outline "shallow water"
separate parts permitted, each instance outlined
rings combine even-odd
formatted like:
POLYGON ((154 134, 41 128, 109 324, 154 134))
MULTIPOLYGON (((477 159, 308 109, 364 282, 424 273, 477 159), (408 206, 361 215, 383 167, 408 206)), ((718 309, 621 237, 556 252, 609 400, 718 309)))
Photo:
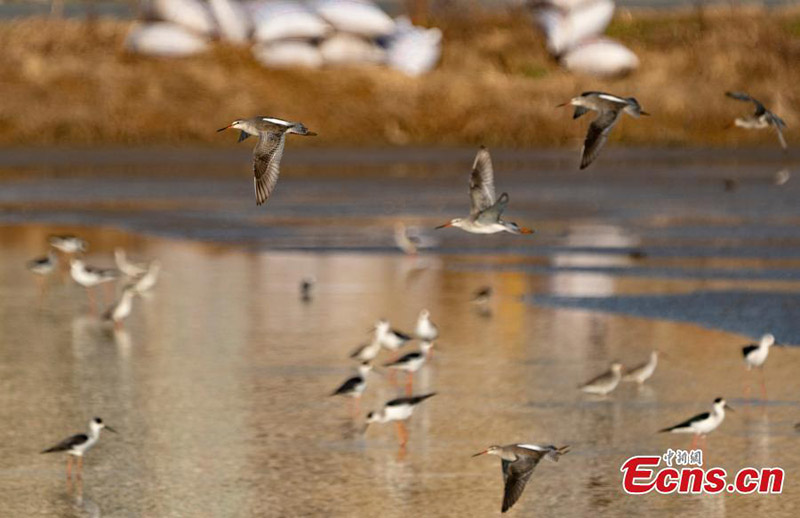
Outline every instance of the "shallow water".
MULTIPOLYGON (((508 218, 537 227, 538 235, 478 237, 440 231, 437 246, 414 260, 392 250, 392 224, 399 219, 428 228, 466 210, 466 179, 471 151, 453 151, 405 160, 394 155, 354 166, 346 156, 325 160, 325 165, 289 163, 273 200, 266 209, 253 206, 247 176, 221 177, 219 163, 158 177, 147 164, 30 167, 12 163, 0 194, 0 413, 0 516, 487 516, 499 514, 503 483, 497 458, 469 458, 492 443, 527 442, 569 444, 573 450, 558 463, 540 464, 512 514, 523 516, 795 516, 798 505, 800 454, 793 426, 800 418, 796 375, 799 358, 796 348, 773 349, 766 367, 768 400, 761 403, 757 376, 746 376, 738 346, 762 332, 766 314, 783 342, 799 334, 790 317, 800 269, 798 184, 769 185, 772 163, 754 164, 742 157, 655 155, 644 179, 636 155, 620 155, 627 168, 602 167, 577 175, 561 155, 496 153, 497 186, 513 194, 508 218), (421 308, 428 307, 443 334, 434 357, 415 379, 415 392, 437 391, 409 421, 411 439, 404 455, 398 449, 392 425, 374 425, 362 436, 344 401, 326 397, 353 369, 347 353, 367 338, 366 330, 380 316, 409 331, 421 308), (653 433, 703 410, 721 394, 737 409, 708 440, 706 464, 734 471, 746 466, 782 466, 787 472, 783 495, 627 496, 621 491, 619 466, 630 456, 688 447, 691 438, 653 433), (124 246, 134 258, 160 258, 165 275, 150 297, 138 301, 124 332, 114 333, 89 314, 85 293, 72 284, 53 277, 43 298, 22 265, 42 250, 47 234, 69 229, 90 239, 90 263, 110 266, 113 247, 124 246), (82 427, 97 414, 122 433, 109 434, 87 455, 82 500, 66 490, 62 458, 36 453, 82 427), (650 383, 640 389, 625 384, 605 400, 581 394, 575 386, 603 370, 612 359, 642 362, 653 347, 668 353, 650 383), (762 294, 719 313, 709 310, 694 319, 682 318, 700 301, 756 291, 762 294), (479 315, 469 302, 473 290, 486 284, 495 287, 491 318, 479 315), (297 283, 310 274, 318 279, 312 303, 299 300, 297 283), (723 192, 722 177, 745 177, 737 192, 723 192), (643 259, 627 255, 644 249, 643 259)), ((397 393, 385 376, 373 375, 362 408, 373 409, 397 393)))

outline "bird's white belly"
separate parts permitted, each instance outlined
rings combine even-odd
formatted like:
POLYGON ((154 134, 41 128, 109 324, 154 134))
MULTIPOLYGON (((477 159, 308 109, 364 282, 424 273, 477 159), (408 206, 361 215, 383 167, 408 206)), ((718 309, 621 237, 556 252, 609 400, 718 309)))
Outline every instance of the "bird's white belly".
POLYGON ((476 234, 492 234, 502 232, 506 230, 504 226, 498 223, 494 223, 486 225, 474 224, 462 227, 465 231, 476 234))
POLYGON ((751 353, 746 357, 746 361, 749 367, 759 367, 764 364, 767 358, 768 354, 768 349, 757 349, 751 353))
POLYGON ((695 431, 695 433, 701 434, 705 434, 709 433, 718 427, 722 422, 725 416, 721 416, 717 418, 711 416, 710 418, 699 422, 692 425, 692 427, 695 431))
POLYGON ((413 412, 413 406, 403 405, 405 406, 393 407, 387 407, 385 411, 386 418, 390 421, 403 420, 407 419, 411 416, 413 412))

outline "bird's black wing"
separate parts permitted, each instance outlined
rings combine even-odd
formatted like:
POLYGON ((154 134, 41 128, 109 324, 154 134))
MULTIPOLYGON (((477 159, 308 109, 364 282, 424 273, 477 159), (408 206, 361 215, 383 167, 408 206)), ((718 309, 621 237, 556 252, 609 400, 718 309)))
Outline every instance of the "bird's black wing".
POLYGON ((411 405, 415 405, 435 395, 437 393, 433 392, 428 394, 416 396, 397 398, 386 403, 386 406, 396 406, 409 404, 411 405))
POLYGON ((396 360, 386 363, 382 366, 389 367, 403 364, 409 361, 417 358, 423 355, 419 352, 412 352, 404 355, 396 360))
POLYGON ((254 150, 253 158, 254 176, 254 181, 257 205, 265 203, 273 191, 277 183, 280 172, 279 168, 285 144, 286 136, 285 131, 276 131, 262 134, 254 150))
POLYGON ((71 450, 75 446, 84 443, 89 440, 87 434, 77 434, 65 439, 56 445, 41 452, 42 454, 46 453, 66 451, 71 450))
POLYGON ((538 462, 538 458, 523 456, 519 456, 517 460, 511 462, 507 461, 503 462, 505 481, 504 497, 502 507, 503 513, 512 507, 521 496, 528 481, 532 474, 534 469, 538 462))
POLYGON ((726 92, 726 96, 738 100, 748 102, 752 102, 755 106, 755 111, 754 115, 758 117, 762 115, 766 112, 766 109, 762 103, 749 95, 745 93, 741 92, 726 92))
POLYGON ((619 119, 622 109, 617 110, 609 110, 602 113, 590 124, 587 133, 582 150, 580 169, 584 169, 596 159, 608 138, 608 135, 619 119))
POLYGON ((392 332, 396 335, 401 339, 405 341, 409 341, 413 339, 412 338, 411 336, 403 332, 392 329, 392 332))
POLYGON ((353 376, 342 383, 342 385, 333 392, 332 391, 331 396, 347 394, 353 391, 357 386, 363 382, 363 378, 360 376, 353 376))
POLYGON ((710 418, 710 412, 706 412, 697 415, 685 421, 671 427, 660 430, 659 432, 668 432, 677 429, 684 428, 688 427, 695 422, 704 420, 710 418))
POLYGON ((742 348, 742 354, 745 358, 752 352, 758 349, 758 345, 752 344, 751 344, 742 348))

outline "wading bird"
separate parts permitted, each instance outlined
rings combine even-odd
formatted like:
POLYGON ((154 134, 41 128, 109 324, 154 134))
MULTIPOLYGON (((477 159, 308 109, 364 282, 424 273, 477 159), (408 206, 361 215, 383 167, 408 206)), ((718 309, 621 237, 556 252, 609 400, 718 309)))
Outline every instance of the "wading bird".
POLYGON ((112 306, 107 309, 103 316, 105 321, 112 322, 116 330, 121 330, 123 326, 123 322, 130 314, 132 310, 133 300, 134 296, 138 294, 133 285, 129 285, 124 288, 120 297, 112 306))
POLYGON ((372 369, 372 365, 368 361, 364 361, 359 365, 357 374, 347 379, 334 391, 329 396, 346 396, 352 398, 353 402, 353 417, 357 416, 360 412, 360 399, 367 386, 367 376, 372 369))
POLYGON ((415 329, 415 334, 418 339, 431 342, 437 339, 439 335, 438 327, 431 321, 429 310, 423 308, 418 317, 415 329))
POLYGON ((624 112, 636 118, 642 115, 650 115, 642 110, 637 100, 633 97, 625 98, 602 92, 590 91, 581 93, 578 97, 573 98, 568 102, 557 106, 560 107, 568 105, 575 106, 573 119, 579 118, 590 110, 597 111, 598 115, 589 126, 581 153, 580 169, 584 169, 596 159, 607 140, 611 131, 618 121, 620 116, 624 112))
POLYGON ((762 103, 743 92, 726 92, 726 96, 740 101, 751 102, 755 105, 755 111, 751 116, 735 118, 734 123, 735 126, 747 129, 763 129, 771 127, 775 130, 781 146, 786 151, 787 145, 783 132, 786 127, 785 123, 782 119, 766 108, 762 103))
POLYGON ((543 458, 557 462, 560 456, 569 452, 569 446, 557 447, 551 445, 545 446, 530 444, 510 444, 512 445, 500 446, 494 445, 483 451, 472 455, 475 457, 486 454, 497 456, 501 458, 501 465, 504 481, 504 495, 501 512, 505 513, 515 504, 522 494, 526 485, 539 461, 543 458))
POLYGON ((657 366, 659 353, 659 352, 655 350, 651 352, 649 359, 645 362, 626 371, 622 378, 622 381, 631 382, 635 382, 641 385, 652 376, 657 366))
POLYGON ((229 129, 240 130, 239 143, 250 136, 258 136, 259 140, 253 151, 253 166, 255 191, 257 205, 264 204, 272 193, 278 180, 280 172, 279 168, 285 145, 286 135, 293 133, 305 136, 315 136, 316 133, 309 131, 302 123, 288 121, 271 117, 258 116, 245 119, 235 120, 229 125, 217 131, 220 132, 229 129))
POLYGON ((597 377, 583 384, 579 388, 584 392, 604 396, 613 391, 618 385, 621 379, 623 364, 616 362, 611 364, 610 369, 597 377))
POLYGON ((364 430, 365 433, 368 426, 372 423, 385 423, 393 421, 397 423, 398 434, 401 448, 407 444, 408 438, 408 433, 403 422, 411 417, 416 406, 425 400, 435 395, 437 393, 430 393, 428 394, 394 399, 386 403, 381 411, 368 413, 366 419, 366 424, 364 430))
POLYGON ((706 435, 716 429, 723 421, 725 417, 725 409, 733 411, 723 398, 715 398, 711 412, 704 412, 674 426, 659 430, 659 433, 689 433, 694 434, 692 445, 690 449, 695 449, 698 439, 702 437, 704 443, 706 435))
MULTIPOLYGON (((742 353, 748 372, 757 367, 760 374, 760 381, 762 398, 766 399, 766 390, 763 367, 769 353, 770 347, 776 345, 775 338, 772 334, 765 334, 760 339, 759 344, 748 344, 742 348, 742 353)), ((750 390, 749 384, 746 391, 748 394, 750 390)))
POLYGON ((101 430, 105 428, 110 432, 117 433, 114 429, 104 423, 98 416, 90 421, 88 434, 80 434, 74 435, 65 439, 56 445, 41 452, 43 454, 57 452, 66 452, 68 456, 66 471, 66 476, 69 481, 71 474, 73 457, 77 459, 76 474, 76 478, 81 479, 82 477, 83 456, 88 450, 92 448, 99 439, 101 430))
POLYGON ((476 156, 470 178, 469 190, 471 202, 470 216, 466 218, 455 218, 444 224, 435 228, 439 229, 453 227, 459 228, 467 232, 478 234, 492 234, 500 232, 508 232, 514 234, 533 234, 533 230, 519 226, 515 223, 502 220, 502 216, 508 204, 509 198, 508 193, 502 193, 499 199, 495 199, 495 191, 493 169, 491 158, 488 151, 485 147, 481 147, 476 156))
POLYGON ((82 260, 73 258, 70 262, 70 272, 73 279, 77 283, 86 289, 90 304, 90 310, 94 312, 95 303, 91 288, 100 284, 111 282, 118 278, 118 271, 114 269, 108 269, 92 267, 84 264, 82 260))
POLYGON ((406 393, 410 396, 413 390, 412 382, 413 378, 413 374, 419 370, 430 356, 435 343, 428 341, 422 341, 420 345, 420 350, 408 353, 393 361, 386 363, 383 366, 389 369, 397 370, 406 372, 406 393))

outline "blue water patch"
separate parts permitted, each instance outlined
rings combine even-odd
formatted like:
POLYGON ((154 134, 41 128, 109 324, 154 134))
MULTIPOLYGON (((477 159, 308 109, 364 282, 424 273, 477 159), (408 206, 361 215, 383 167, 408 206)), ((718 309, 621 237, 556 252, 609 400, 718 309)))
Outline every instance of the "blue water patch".
POLYGON ((526 298, 531 303, 549 307, 582 309, 641 317, 694 323, 709 328, 718 329, 751 337, 755 339, 767 332, 773 333, 781 344, 800 344, 800 294, 758 291, 698 291, 684 294, 595 297, 580 297, 549 295, 531 295, 526 298))

